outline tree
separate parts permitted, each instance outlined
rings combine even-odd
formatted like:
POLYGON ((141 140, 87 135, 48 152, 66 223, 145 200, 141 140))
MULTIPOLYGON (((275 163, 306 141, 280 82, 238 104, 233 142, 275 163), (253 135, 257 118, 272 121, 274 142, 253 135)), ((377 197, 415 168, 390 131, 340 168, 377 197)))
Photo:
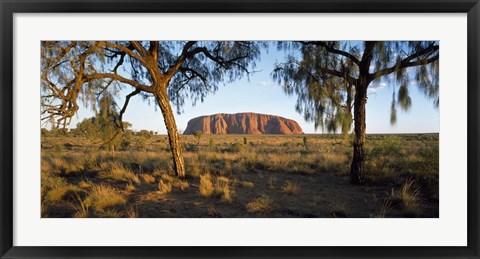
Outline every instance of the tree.
POLYGON ((112 96, 108 95, 105 95, 99 100, 98 105, 100 108, 99 112, 93 117, 84 119, 83 121, 77 124, 75 131, 80 135, 86 137, 92 141, 101 140, 102 142, 99 146, 107 146, 112 153, 113 154, 115 150, 115 146, 119 146, 120 142, 123 138, 122 129, 127 129, 131 127, 131 123, 122 121, 122 127, 118 127, 115 123, 116 118, 118 115, 115 109, 115 103, 112 96))
POLYGON ((391 109, 391 123, 396 123, 396 104, 400 105, 401 109, 408 110, 411 106, 411 100, 408 90, 412 79, 428 97, 434 99, 434 105, 438 107, 439 101, 438 89, 439 45, 436 41, 402 41, 378 42, 374 41, 356 42, 322 41, 306 41, 302 42, 280 43, 278 47, 295 51, 295 53, 288 56, 285 62, 277 64, 272 74, 273 78, 283 85, 286 92, 290 94, 294 93, 298 95, 296 110, 304 114, 306 119, 315 122, 315 126, 327 126, 327 131, 335 131, 340 124, 344 133, 350 130, 352 119, 352 100, 355 138, 353 144, 353 156, 350 173, 352 184, 365 184, 364 161, 365 157, 364 144, 366 140, 366 107, 368 87, 383 80, 394 82, 398 89, 393 88, 398 94, 394 92, 391 109))
POLYGON ((139 95, 149 102, 153 98, 161 111, 167 130, 175 172, 180 177, 185 177, 185 169, 177 127, 170 102, 174 104, 179 114, 186 98, 192 99, 194 105, 198 100, 203 101, 207 94, 218 90, 218 82, 228 82, 249 74, 254 67, 255 61, 259 56, 259 42, 225 41, 123 41, 42 41, 41 46, 42 120, 52 121, 56 127, 68 125, 79 108, 78 102, 79 98, 84 104, 92 104, 101 95, 107 92, 114 93, 129 86, 134 90, 125 96, 125 100, 116 120, 118 126, 122 127, 121 121, 130 100, 134 96, 139 95))
POLYGON ((153 136, 152 135, 150 132, 151 131, 145 130, 140 130, 137 134, 137 136, 139 136, 143 138, 148 139, 153 136))

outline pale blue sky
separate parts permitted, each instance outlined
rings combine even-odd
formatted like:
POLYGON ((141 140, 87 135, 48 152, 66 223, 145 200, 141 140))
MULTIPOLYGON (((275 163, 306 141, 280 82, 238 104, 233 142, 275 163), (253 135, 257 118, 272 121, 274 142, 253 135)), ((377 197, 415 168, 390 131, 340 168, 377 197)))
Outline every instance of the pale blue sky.
MULTIPOLYGON (((264 50, 255 70, 260 70, 251 75, 249 80, 244 78, 233 83, 224 85, 220 82, 218 91, 206 97, 203 103, 199 102, 193 107, 191 100, 186 100, 183 113, 179 115, 174 113, 178 128, 184 130, 189 120, 195 117, 219 113, 253 112, 276 115, 295 120, 299 123, 305 133, 323 133, 321 128, 315 129, 313 123, 305 122, 304 117, 295 110, 296 95, 287 96, 278 84, 271 79, 271 73, 276 60, 283 61, 285 53, 272 49, 267 52, 264 50)), ((411 85, 409 89, 412 102, 411 109, 407 112, 397 109, 397 122, 394 126, 390 124, 390 108, 393 88, 389 85, 382 84, 375 87, 370 86, 367 105, 367 133, 422 133, 439 132, 439 109, 434 107, 433 102, 420 93, 416 85, 411 85)), ((134 130, 144 129, 157 131, 161 134, 167 134, 160 110, 155 108, 154 102, 150 105, 143 101, 141 97, 136 96, 132 98, 124 116, 124 121, 132 122, 134 130)), ((72 127, 85 118, 93 116, 93 112, 82 106, 79 113, 72 121, 72 127)), ((133 90, 130 86, 119 95, 118 103, 123 103, 124 96, 133 90)))

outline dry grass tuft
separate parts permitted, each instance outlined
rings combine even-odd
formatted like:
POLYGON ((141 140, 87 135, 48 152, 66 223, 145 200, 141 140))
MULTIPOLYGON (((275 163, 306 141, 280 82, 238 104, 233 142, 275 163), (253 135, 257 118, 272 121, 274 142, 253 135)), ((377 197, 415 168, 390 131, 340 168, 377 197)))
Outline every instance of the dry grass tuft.
POLYGON ((148 184, 155 183, 156 180, 154 176, 147 174, 141 174, 139 175, 142 180, 143 183, 148 184))
POLYGON ((158 188, 159 186, 159 191, 157 191, 161 194, 167 194, 171 192, 172 190, 172 184, 169 182, 164 182, 163 179, 159 181, 158 188))
POLYGON ((73 199, 80 194, 82 195, 86 192, 85 191, 76 186, 72 185, 67 185, 63 186, 60 186, 52 189, 46 194, 45 199, 46 202, 55 203, 62 202, 60 201, 66 200, 73 199))
POLYGON ((201 196, 205 197, 207 198, 212 196, 214 192, 214 185, 212 182, 210 174, 200 175, 200 185, 199 189, 201 196))
POLYGON ((87 181, 81 181, 78 183, 78 187, 82 188, 83 189, 88 189, 92 187, 92 183, 87 181))
POLYGON ((188 181, 176 180, 178 181, 175 181, 172 185, 173 187, 178 188, 183 192, 184 191, 189 188, 190 184, 189 185, 188 181))
POLYGON ((232 200, 232 192, 230 189, 229 183, 229 179, 228 178, 223 176, 220 176, 216 178, 216 183, 214 189, 215 194, 222 196, 222 201, 224 201, 230 203, 232 200))
POLYGON ((229 203, 233 202, 232 201, 232 192, 228 187, 228 186, 223 190, 222 201, 229 203))
POLYGON ((141 183, 137 175, 128 169, 124 168, 123 165, 117 162, 112 162, 107 164, 109 165, 107 166, 103 165, 102 167, 107 167, 105 170, 101 171, 98 175, 99 178, 104 179, 108 179, 119 182, 124 182, 137 184, 141 183))
POLYGON ((95 212, 99 213, 105 210, 106 208, 118 205, 126 204, 126 200, 115 188, 100 184, 102 185, 96 185, 92 187, 90 192, 84 202, 88 206, 92 208, 95 212))
POLYGON ((168 172, 164 170, 162 170, 156 169, 158 170, 154 170, 152 174, 153 176, 160 177, 165 174, 168 174, 168 172))
POLYGON ((98 213, 98 216, 102 218, 121 218, 123 216, 121 212, 117 211, 116 209, 110 208, 105 210, 104 210, 98 213))
POLYGON ((127 205, 129 206, 125 206, 125 213, 128 218, 139 218, 139 215, 138 210, 136 205, 132 206, 133 205, 127 205))
POLYGON ((242 187, 247 188, 252 188, 254 187, 254 183, 249 181, 242 181, 241 184, 242 187))
POLYGON ((389 197, 385 198, 383 202, 382 207, 378 215, 377 214, 377 218, 385 218, 389 212, 390 212, 393 207, 392 204, 392 202, 389 197))
POLYGON ((266 196, 262 196, 264 197, 257 198, 253 200, 246 204, 246 208, 249 212, 256 213, 265 213, 269 211, 270 210, 271 202, 270 198, 266 196))
POLYGON ((269 189, 274 190, 275 188, 274 183, 276 180, 276 178, 272 176, 270 178, 269 176, 268 185, 269 189))
POLYGON ((70 203, 70 205, 75 211, 73 217, 78 218, 88 218, 90 215, 89 207, 87 203, 86 205, 81 198, 77 195, 74 201, 70 203))
POLYGON ((132 192, 136 190, 136 188, 132 183, 128 183, 125 188, 125 191, 130 192, 132 192))
MULTIPOLYGON (((67 175, 80 172, 84 169, 83 164, 80 160, 80 157, 76 156, 67 157, 63 156, 54 156, 56 157, 51 157, 49 160, 49 166, 46 166, 53 172, 67 175)), ((46 163, 42 163, 42 167, 46 165, 46 163)), ((48 168, 42 169, 42 171, 44 171, 48 168)))
POLYGON ((287 193, 288 194, 293 194, 297 192, 299 188, 297 183, 292 183, 288 181, 287 181, 285 185, 282 188, 283 192, 287 193))
POLYGON ((162 177, 161 178, 166 181, 166 182, 171 183, 175 182, 176 178, 168 174, 164 174, 160 176, 162 177))
POLYGON ((399 192, 392 191, 392 202, 399 205, 402 210, 405 217, 414 217, 420 214, 421 210, 419 204, 419 188, 413 188, 414 182, 413 180, 407 180, 402 186, 399 192))

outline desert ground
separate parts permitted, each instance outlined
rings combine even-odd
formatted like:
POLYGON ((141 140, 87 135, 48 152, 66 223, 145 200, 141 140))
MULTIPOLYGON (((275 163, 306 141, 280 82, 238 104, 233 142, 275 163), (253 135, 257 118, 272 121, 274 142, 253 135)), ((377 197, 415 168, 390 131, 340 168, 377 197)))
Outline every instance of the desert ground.
POLYGON ((302 217, 344 217, 365 218, 388 217, 438 217, 439 199, 439 146, 437 134, 367 135, 366 158, 367 184, 362 186, 351 185, 349 175, 352 152, 352 141, 339 135, 313 134, 291 135, 205 135, 199 136, 181 135, 187 173, 186 178, 180 179, 174 176, 167 136, 153 134, 141 136, 134 135, 129 142, 114 152, 105 150, 85 137, 63 136, 42 136, 41 185, 42 218, 94 217, 191 218, 216 217, 239 218, 269 217, 302 217))

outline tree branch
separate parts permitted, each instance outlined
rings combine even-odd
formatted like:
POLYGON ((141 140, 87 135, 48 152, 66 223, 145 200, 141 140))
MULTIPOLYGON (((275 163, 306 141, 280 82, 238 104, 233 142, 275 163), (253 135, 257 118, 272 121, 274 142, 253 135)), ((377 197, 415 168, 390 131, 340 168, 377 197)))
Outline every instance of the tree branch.
POLYGON ((142 84, 136 81, 129 79, 123 77, 117 74, 103 73, 94 73, 96 74, 85 75, 85 79, 87 80, 98 79, 104 79, 106 78, 116 80, 130 85, 142 91, 149 92, 147 93, 152 93, 152 88, 148 86, 142 84))
POLYGON ((158 57, 159 43, 158 41, 150 41, 149 51, 152 56, 153 56, 155 63, 159 62, 158 61, 158 57))
MULTIPOLYGON (((411 62, 408 62, 411 60, 416 57, 411 58, 413 57, 410 56, 408 57, 391 67, 380 70, 372 74, 370 74, 370 79, 373 80, 385 75, 401 70, 408 67, 418 66, 422 65, 426 65, 435 61, 439 59, 439 55, 437 55, 427 59, 423 59, 411 62)), ((418 57, 417 53, 413 54, 418 57)))
MULTIPOLYGON (((132 50, 134 49, 130 46, 131 45, 127 46, 120 44, 109 42, 103 41, 102 44, 104 44, 106 47, 113 48, 117 49, 126 53, 131 57, 138 60, 144 65, 146 65, 147 64, 143 58, 132 50)), ((133 46, 134 46, 132 43, 130 44, 133 46)))
POLYGON ((170 78, 178 71, 188 57, 189 58, 196 54, 188 51, 196 42, 197 41, 188 41, 184 46, 182 52, 178 58, 175 62, 174 65, 170 66, 166 73, 167 77, 170 78))
POLYGON ((358 65, 361 62, 355 56, 348 52, 333 48, 333 47, 328 45, 325 41, 297 41, 300 43, 304 45, 311 45, 320 46, 326 49, 328 52, 341 55, 349 59, 354 63, 358 65))
POLYGON ((120 125, 118 124, 116 120, 114 120, 114 121, 117 126, 117 127, 121 128, 122 131, 124 131, 123 120, 123 115, 125 112, 130 100, 130 98, 140 93, 142 91, 139 89, 135 89, 134 91, 127 95, 123 106, 119 114, 119 121, 120 125))
POLYGON ((146 56, 147 54, 147 50, 143 47, 139 41, 130 41, 130 44, 133 45, 134 48, 139 52, 141 56, 146 56))

